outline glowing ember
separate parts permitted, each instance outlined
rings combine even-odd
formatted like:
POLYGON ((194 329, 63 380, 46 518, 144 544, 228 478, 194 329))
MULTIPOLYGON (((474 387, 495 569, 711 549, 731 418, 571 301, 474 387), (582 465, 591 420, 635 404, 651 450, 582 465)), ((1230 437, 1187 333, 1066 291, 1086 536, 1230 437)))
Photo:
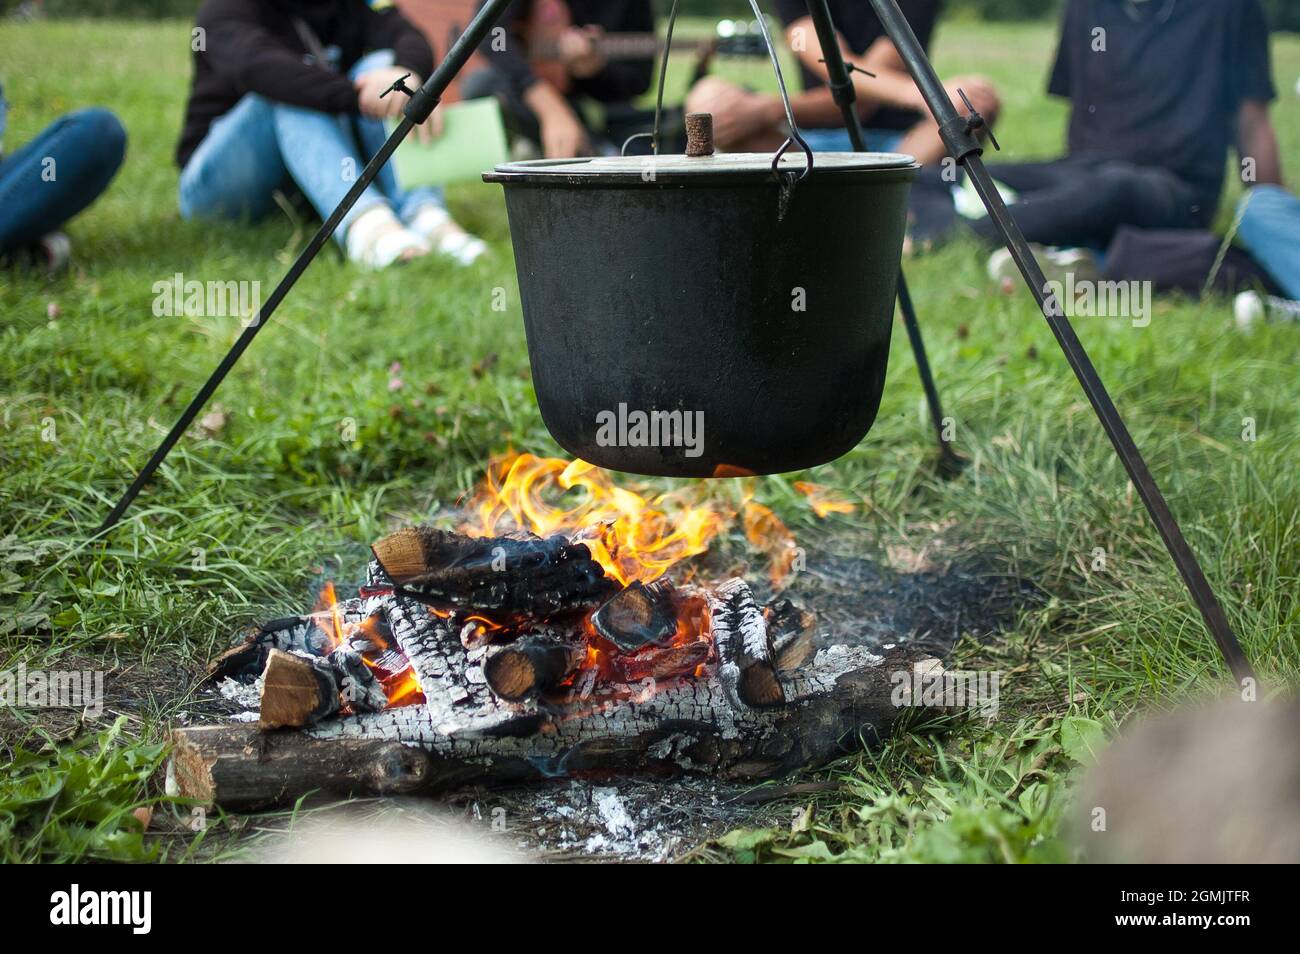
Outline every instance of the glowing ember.
POLYGON ((324 633, 327 641, 320 654, 325 656, 355 639, 371 647, 361 654, 362 662, 374 671, 387 699, 388 708, 425 702, 425 697, 409 660, 385 638, 378 625, 378 617, 372 616, 352 624, 344 620, 333 582, 329 580, 322 589, 311 615, 317 629, 324 633))

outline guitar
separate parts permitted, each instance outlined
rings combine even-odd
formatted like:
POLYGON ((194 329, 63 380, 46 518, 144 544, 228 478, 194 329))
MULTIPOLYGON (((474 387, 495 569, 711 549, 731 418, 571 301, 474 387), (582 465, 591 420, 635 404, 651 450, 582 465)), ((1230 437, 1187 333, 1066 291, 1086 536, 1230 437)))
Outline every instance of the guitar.
MULTIPOLYGON (((560 55, 560 37, 573 26, 570 10, 564 0, 535 0, 524 30, 527 54, 535 76, 549 82, 562 92, 569 92, 573 82, 560 55)), ((713 56, 763 57, 768 54, 759 26, 739 21, 719 21, 712 38, 673 38, 673 51, 683 50, 696 53, 696 73, 701 76, 713 56)), ((652 59, 663 53, 664 40, 655 33, 619 33, 604 33, 594 40, 594 48, 607 62, 652 59)))

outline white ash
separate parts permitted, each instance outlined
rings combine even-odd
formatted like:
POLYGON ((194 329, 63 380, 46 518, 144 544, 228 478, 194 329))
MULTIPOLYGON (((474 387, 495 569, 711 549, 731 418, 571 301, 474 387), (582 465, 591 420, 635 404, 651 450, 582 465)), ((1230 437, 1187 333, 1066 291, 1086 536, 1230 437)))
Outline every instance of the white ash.
MULTIPOLYGON (((242 683, 228 676, 217 684, 217 690, 222 697, 248 710, 253 710, 254 721, 257 717, 257 711, 260 707, 260 699, 263 682, 263 678, 259 675, 252 683, 242 683)), ((236 721, 250 721, 237 716, 236 721)))

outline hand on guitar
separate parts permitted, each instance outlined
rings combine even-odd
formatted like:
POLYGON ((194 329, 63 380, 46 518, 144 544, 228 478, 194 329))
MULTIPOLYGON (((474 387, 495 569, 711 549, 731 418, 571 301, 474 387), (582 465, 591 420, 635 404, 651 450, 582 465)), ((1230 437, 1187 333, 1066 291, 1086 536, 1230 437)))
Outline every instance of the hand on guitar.
POLYGON ((600 51, 599 42, 603 35, 603 29, 595 24, 582 27, 568 27, 558 38, 557 45, 560 59, 564 64, 568 74, 579 79, 591 78, 605 68, 607 60, 604 54, 600 51))

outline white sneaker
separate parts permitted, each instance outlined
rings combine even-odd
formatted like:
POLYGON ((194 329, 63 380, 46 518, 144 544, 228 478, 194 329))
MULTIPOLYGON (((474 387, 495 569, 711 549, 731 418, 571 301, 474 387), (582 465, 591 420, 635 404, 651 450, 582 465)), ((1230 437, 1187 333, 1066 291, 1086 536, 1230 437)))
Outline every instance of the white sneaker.
POLYGON ((471 265, 489 251, 485 242, 462 229, 452 218, 447 210, 439 204, 429 203, 419 210, 408 225, 409 229, 424 238, 435 251, 454 260, 462 266, 471 265))
POLYGON ((363 213, 350 224, 345 241, 347 256, 353 262, 369 269, 380 269, 429 254, 431 250, 429 243, 420 235, 404 227, 389 207, 378 205, 363 213))
POLYGON ((50 272, 57 272, 62 270, 69 264, 71 256, 71 245, 69 237, 63 232, 55 231, 42 236, 37 245, 40 252, 44 257, 46 266, 50 272))
POLYGON ((1300 301, 1271 296, 1263 296, 1253 290, 1237 294, 1234 300, 1234 317, 1237 328, 1244 332, 1250 330, 1261 321, 1300 322, 1300 301))

